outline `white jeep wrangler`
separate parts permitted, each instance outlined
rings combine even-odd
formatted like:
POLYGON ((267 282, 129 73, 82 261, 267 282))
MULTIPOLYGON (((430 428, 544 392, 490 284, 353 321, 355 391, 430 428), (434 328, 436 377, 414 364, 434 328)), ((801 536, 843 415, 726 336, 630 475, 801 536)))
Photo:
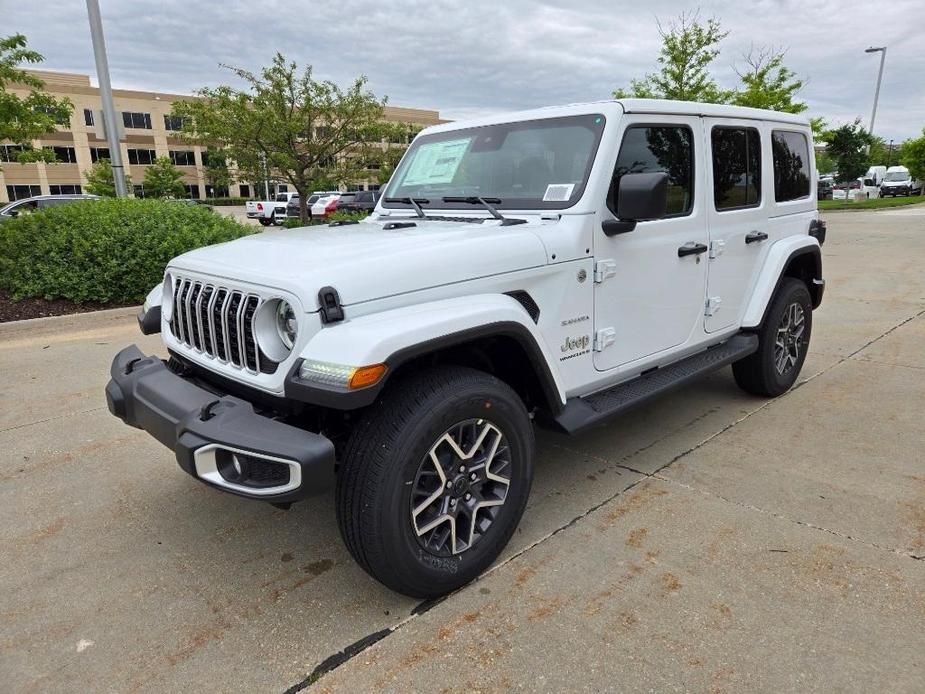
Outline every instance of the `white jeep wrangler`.
POLYGON ((430 127, 415 138, 371 216, 364 221, 261 234, 187 253, 170 262, 162 285, 152 291, 139 318, 144 333, 160 331, 171 358, 166 363, 131 346, 116 355, 106 393, 111 413, 168 445, 185 471, 217 489, 283 506, 335 484, 339 528, 350 552, 369 574, 399 592, 422 597, 441 595, 470 581, 489 566, 509 540, 524 510, 531 484, 535 425, 575 434, 714 369, 732 365, 736 382, 748 392, 772 398, 790 389, 802 367, 823 288, 820 251, 826 228, 818 219, 811 128, 802 117, 760 110, 669 101, 621 100, 554 108, 430 127))

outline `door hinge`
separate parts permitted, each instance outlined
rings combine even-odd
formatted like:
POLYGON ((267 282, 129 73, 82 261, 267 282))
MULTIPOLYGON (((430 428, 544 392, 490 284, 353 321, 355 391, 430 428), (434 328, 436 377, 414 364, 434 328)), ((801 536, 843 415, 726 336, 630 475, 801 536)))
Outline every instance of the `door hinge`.
POLYGON ((722 302, 721 297, 709 297, 706 302, 705 307, 705 316, 709 317, 715 315, 719 309, 722 302))
POLYGON ((598 352, 602 351, 615 342, 616 336, 615 328, 609 327, 597 331, 594 338, 593 349, 598 352))
POLYGON ((724 252, 726 243, 724 240, 715 240, 710 243, 709 258, 714 259, 720 256, 724 252))
POLYGON ((600 283, 607 279, 616 275, 617 266, 615 261, 610 259, 603 259, 597 261, 594 266, 594 283, 600 283))

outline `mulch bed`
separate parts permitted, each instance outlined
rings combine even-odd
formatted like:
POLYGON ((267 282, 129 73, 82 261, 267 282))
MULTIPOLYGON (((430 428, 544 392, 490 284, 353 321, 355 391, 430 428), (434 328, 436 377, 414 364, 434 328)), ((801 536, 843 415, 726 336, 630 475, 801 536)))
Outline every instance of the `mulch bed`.
POLYGON ((18 301, 13 301, 8 292, 0 290, 0 323, 26 319, 82 313, 133 305, 134 304, 105 304, 94 302, 79 304, 63 299, 48 300, 39 298, 25 299, 18 301))

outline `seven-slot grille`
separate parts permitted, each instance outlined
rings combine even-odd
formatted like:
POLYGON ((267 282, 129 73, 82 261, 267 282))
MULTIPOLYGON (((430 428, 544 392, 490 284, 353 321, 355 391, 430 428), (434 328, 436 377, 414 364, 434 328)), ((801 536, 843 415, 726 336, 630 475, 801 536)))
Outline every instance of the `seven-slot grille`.
MULTIPOLYGON (((256 374, 261 372, 261 355, 256 343, 255 330, 256 313, 263 300, 258 295, 215 285, 195 279, 179 277, 174 279, 173 295, 174 307, 171 323, 172 334, 183 344, 209 357, 256 374)), ((270 373, 276 365, 268 362, 264 367, 271 367, 270 373)))

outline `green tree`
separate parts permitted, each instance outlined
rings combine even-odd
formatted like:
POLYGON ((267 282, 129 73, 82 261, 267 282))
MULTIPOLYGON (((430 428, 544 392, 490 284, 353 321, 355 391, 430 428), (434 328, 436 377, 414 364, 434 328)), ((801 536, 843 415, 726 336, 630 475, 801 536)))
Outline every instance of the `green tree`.
POLYGON ((202 153, 204 168, 204 177, 207 185, 213 192, 217 188, 227 188, 233 181, 233 177, 229 169, 226 156, 223 151, 211 147, 202 153))
MULTIPOLYGON (((925 181, 925 129, 923 127, 922 136, 918 138, 908 140, 903 143, 901 161, 902 165, 908 168, 913 179, 917 181, 925 181)), ((921 194, 925 197, 925 185, 922 186, 921 194)))
POLYGON ((147 167, 144 177, 144 189, 146 197, 164 198, 169 197, 186 197, 186 190, 183 180, 183 173, 166 157, 157 157, 153 164, 147 167))
POLYGON ((54 151, 32 148, 31 141, 56 130, 57 125, 68 122, 74 105, 66 98, 58 99, 43 91, 44 82, 19 67, 22 63, 35 64, 43 62, 43 56, 37 52, 27 48, 27 40, 21 33, 0 39, 0 140, 23 144, 23 149, 18 156, 18 162, 43 161, 55 162, 54 151), (17 85, 29 88, 29 94, 24 97, 7 91, 8 85, 17 85))
POLYGON ((753 48, 744 56, 745 68, 736 70, 743 86, 733 93, 731 103, 737 105, 791 113, 801 113, 809 107, 803 102, 793 100, 795 96, 805 84, 803 80, 796 77, 795 73, 783 64, 786 52, 768 47, 753 48))
POLYGON ((292 185, 299 194, 300 214, 303 222, 308 222, 307 197, 319 180, 329 178, 341 183, 356 179, 368 167, 368 162, 383 156, 381 142, 392 127, 381 120, 386 99, 379 99, 366 88, 366 77, 358 77, 346 90, 331 81, 314 79, 311 65, 299 71, 296 65, 277 53, 271 65, 256 73, 238 68, 228 68, 247 85, 247 92, 226 85, 198 90, 199 99, 174 103, 174 114, 183 117, 183 135, 191 141, 224 149, 241 171, 262 171, 262 156, 266 159, 267 169, 292 185))
MULTIPOLYGON (((822 136, 827 145, 826 152, 835 163, 837 169, 836 182, 850 184, 865 173, 869 166, 869 158, 866 150, 871 139, 869 134, 861 125, 860 117, 851 124, 847 124, 827 132, 822 136)), ((846 187, 846 196, 851 190, 846 187)))
MULTIPOLYGON (((105 197, 115 197, 116 195, 113 170, 109 159, 99 159, 84 175, 86 182, 84 189, 88 193, 105 197)), ((125 174, 126 189, 131 191, 132 185, 130 177, 125 174)))
POLYGON ((824 150, 820 150, 815 152, 816 169, 819 174, 829 173, 835 171, 837 168, 837 162, 824 150))
POLYGON ((614 92, 614 98, 632 97, 670 99, 715 103, 726 103, 729 98, 729 92, 722 90, 709 73, 709 68, 719 54, 719 44, 729 33, 722 30, 719 20, 711 18, 705 24, 700 21, 699 12, 684 12, 666 30, 657 19, 658 30, 663 42, 657 61, 661 66, 659 72, 646 75, 644 79, 632 80, 629 90, 619 89, 614 92))

